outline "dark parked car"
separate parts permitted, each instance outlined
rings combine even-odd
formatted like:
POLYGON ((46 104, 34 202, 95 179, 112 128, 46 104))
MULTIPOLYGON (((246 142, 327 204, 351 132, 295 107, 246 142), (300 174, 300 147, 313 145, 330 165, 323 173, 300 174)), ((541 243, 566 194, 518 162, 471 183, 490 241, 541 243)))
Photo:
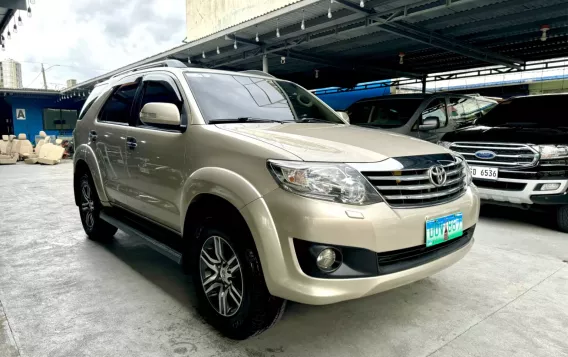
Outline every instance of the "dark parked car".
POLYGON ((482 118, 476 121, 475 125, 445 135, 441 144, 464 156, 469 163, 475 183, 479 187, 481 199, 487 203, 513 205, 525 208, 554 208, 559 228, 568 233, 568 119, 567 108, 568 94, 555 94, 512 98, 504 101, 482 118))
POLYGON ((387 130, 416 137, 427 141, 436 142, 440 140, 444 134, 454 131, 464 126, 471 125, 473 121, 481 117, 498 103, 494 100, 480 96, 471 96, 459 94, 443 93, 436 94, 413 94, 395 95, 364 99, 354 103, 346 110, 351 124, 387 130))

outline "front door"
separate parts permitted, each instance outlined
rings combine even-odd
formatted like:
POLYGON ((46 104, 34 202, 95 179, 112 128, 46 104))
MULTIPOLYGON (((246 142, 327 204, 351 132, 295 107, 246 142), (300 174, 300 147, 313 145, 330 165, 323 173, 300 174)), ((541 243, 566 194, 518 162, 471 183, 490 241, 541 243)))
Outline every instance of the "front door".
POLYGON ((186 170, 185 161, 187 136, 184 129, 187 123, 186 111, 179 87, 174 79, 166 74, 152 74, 144 77, 141 92, 141 98, 136 105, 137 119, 136 125, 131 128, 127 140, 129 144, 127 173, 132 179, 131 183, 133 204, 132 209, 155 221, 175 230, 180 230, 181 199, 186 170), (182 115, 182 126, 171 127, 162 125, 147 125, 139 120, 140 109, 146 104, 153 102, 162 102, 175 104, 182 115))
POLYGON ((132 108, 139 82, 128 82, 119 85, 113 89, 113 93, 109 96, 89 133, 89 138, 100 166, 100 168, 108 198, 113 202, 125 206, 130 206, 129 198, 128 179, 126 168, 127 162, 127 143, 126 139, 129 134, 132 108))

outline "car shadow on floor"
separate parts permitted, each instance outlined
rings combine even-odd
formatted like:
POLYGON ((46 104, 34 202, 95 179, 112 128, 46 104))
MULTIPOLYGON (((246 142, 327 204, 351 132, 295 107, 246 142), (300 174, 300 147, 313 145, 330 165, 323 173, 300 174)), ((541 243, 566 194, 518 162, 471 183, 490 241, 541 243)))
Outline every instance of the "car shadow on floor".
POLYGON ((543 211, 524 210, 519 208, 495 205, 483 204, 480 211, 480 216, 488 218, 495 219, 502 221, 509 221, 511 222, 529 224, 552 230, 557 231, 556 219, 556 215, 553 210, 543 211))
POLYGON ((143 243, 140 239, 131 236, 119 230, 112 241, 99 244, 129 266, 146 279, 157 286, 184 306, 194 310, 197 303, 195 292, 191 276, 185 273, 180 265, 152 249, 143 243))
MULTIPOLYGON (((239 352, 235 356, 257 356, 268 357, 283 353, 282 355, 305 355, 307 347, 316 339, 319 344, 326 340, 327 348, 339 347, 347 343, 354 346, 374 338, 375 334, 394 337, 393 330, 405 329, 411 316, 417 317, 436 309, 430 304, 437 301, 436 295, 440 289, 445 291, 446 287, 440 286, 438 279, 427 278, 415 283, 376 295, 356 300, 321 306, 312 306, 288 302, 286 311, 280 322, 262 334, 244 341, 234 341, 224 338, 211 330, 204 331, 207 338, 203 343, 214 343, 221 355, 233 356, 230 352, 239 352)), ((149 248, 136 238, 119 231, 114 240, 108 243, 98 243, 104 248, 146 279, 182 304, 190 314, 196 314, 197 302, 192 278, 184 273, 181 266, 149 248)), ((428 329, 436 329, 434 322, 428 329)))

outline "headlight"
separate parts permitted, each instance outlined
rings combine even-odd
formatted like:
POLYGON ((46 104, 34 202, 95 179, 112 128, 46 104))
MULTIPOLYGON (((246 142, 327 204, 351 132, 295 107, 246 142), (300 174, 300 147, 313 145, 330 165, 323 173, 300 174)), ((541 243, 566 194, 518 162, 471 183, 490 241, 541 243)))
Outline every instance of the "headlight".
POLYGON ((365 178, 355 169, 345 164, 332 164, 324 163, 268 160, 268 168, 281 187, 286 190, 302 196, 329 201, 355 205, 365 205, 382 202, 381 197, 365 178))
POLYGON ((568 146, 564 145, 540 145, 538 146, 533 146, 533 148, 539 151, 541 159, 553 159, 568 158, 568 146))
POLYGON ((438 141, 437 144, 447 149, 449 149, 452 144, 451 142, 442 141, 438 141))

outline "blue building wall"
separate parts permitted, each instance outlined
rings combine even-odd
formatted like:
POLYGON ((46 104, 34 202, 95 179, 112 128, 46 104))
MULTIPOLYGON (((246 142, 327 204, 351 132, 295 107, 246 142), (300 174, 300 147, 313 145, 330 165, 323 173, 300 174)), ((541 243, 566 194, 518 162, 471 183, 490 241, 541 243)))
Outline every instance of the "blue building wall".
POLYGON ((83 102, 75 102, 72 100, 57 102, 58 96, 40 97, 34 97, 15 95, 3 97, 12 108, 12 114, 13 132, 16 136, 21 133, 25 133, 30 141, 34 142, 36 136, 42 130, 51 136, 56 137, 60 135, 70 135, 72 131, 44 130, 43 112, 44 108, 63 109, 73 109, 79 111, 83 102), (25 109, 26 120, 17 120, 17 109, 25 109))

